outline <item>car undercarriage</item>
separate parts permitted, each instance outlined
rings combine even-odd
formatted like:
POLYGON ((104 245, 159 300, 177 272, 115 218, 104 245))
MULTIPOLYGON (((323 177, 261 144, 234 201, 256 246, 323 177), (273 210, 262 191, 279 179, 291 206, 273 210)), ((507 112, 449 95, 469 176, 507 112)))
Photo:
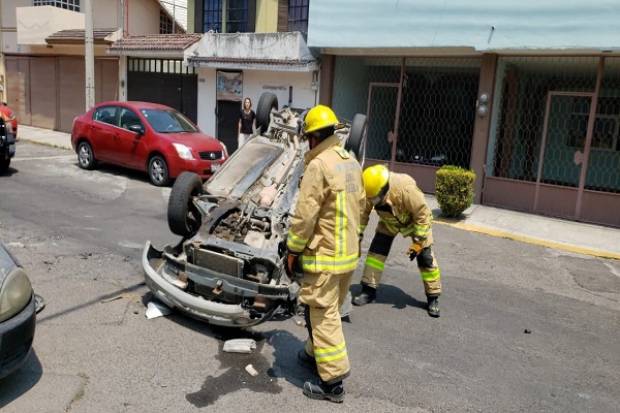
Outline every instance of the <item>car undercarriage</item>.
MULTIPOLYGON (((182 173, 173 186, 168 207, 168 222, 172 232, 183 237, 177 245, 169 245, 159 252, 148 241, 143 254, 143 264, 147 284, 157 299, 190 315, 217 325, 248 327, 270 319, 276 312, 295 313, 299 285, 285 273, 286 244, 289 216, 294 208, 300 181, 304 171, 304 155, 308 149, 307 142, 300 140, 300 130, 304 112, 286 108, 277 111, 277 100, 274 95, 266 93, 261 97, 257 109, 257 132, 204 185, 196 174, 182 173)), ((366 125, 364 115, 356 115, 352 123, 343 125, 337 131, 344 145, 359 160, 363 161, 363 142, 366 125)))

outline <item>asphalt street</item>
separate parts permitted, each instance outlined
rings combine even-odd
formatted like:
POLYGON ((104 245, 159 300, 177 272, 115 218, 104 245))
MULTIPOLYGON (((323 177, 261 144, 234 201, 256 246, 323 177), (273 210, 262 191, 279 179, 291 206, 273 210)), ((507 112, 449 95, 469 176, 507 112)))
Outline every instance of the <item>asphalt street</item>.
MULTIPOLYGON (((307 334, 299 319, 274 320, 245 332, 211 327, 178 314, 151 320, 144 318, 145 304, 149 299, 139 259, 146 239, 158 246, 178 240, 167 229, 166 208, 169 189, 152 187, 143 174, 105 165, 95 171, 79 170, 73 152, 19 142, 10 174, 0 177, 0 237, 25 267, 36 291, 46 299, 47 307, 39 314, 33 352, 24 368, 0 382, 0 411, 4 412, 184 412, 203 411, 485 412, 620 412, 620 262, 582 256, 438 225, 434 226, 435 249, 443 274, 442 318, 430 319, 423 308, 424 294, 417 271, 406 258, 407 241, 396 241, 376 304, 354 309, 351 322, 344 327, 353 372, 346 382, 347 398, 343 406, 308 400, 301 393, 300 385, 313 374, 296 363, 296 354, 307 334), (249 356, 221 352, 223 340, 233 337, 256 337, 258 350, 249 356), (244 369, 251 363, 260 374, 253 378, 244 369)), ((367 249, 373 230, 368 228, 364 244, 367 249)))

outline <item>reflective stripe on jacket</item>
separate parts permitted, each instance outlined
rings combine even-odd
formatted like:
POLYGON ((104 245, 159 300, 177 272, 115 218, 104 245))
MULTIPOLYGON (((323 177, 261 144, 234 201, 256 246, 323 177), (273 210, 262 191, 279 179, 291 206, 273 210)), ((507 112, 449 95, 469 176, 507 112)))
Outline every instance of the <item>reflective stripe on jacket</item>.
POLYGON ((345 273, 356 269, 359 249, 358 234, 361 212, 366 203, 360 164, 340 145, 340 139, 334 134, 306 154, 306 169, 302 178, 297 203, 292 217, 287 242, 288 250, 295 252, 303 252, 301 259, 303 271, 314 273, 326 272, 337 273, 345 273))
MULTIPOLYGON (((389 188, 384 204, 374 208, 385 228, 392 236, 400 233, 406 237, 411 237, 417 240, 425 246, 432 245, 432 213, 426 202, 424 195, 413 178, 406 174, 390 173, 389 188)), ((368 200, 361 218, 361 226, 365 227, 369 221, 369 216, 373 209, 373 205, 368 200)))

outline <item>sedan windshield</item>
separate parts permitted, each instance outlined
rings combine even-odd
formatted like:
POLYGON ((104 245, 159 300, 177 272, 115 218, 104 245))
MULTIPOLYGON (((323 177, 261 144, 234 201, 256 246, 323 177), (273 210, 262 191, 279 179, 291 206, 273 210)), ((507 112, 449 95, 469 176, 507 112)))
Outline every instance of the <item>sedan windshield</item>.
POLYGON ((163 133, 197 132, 196 127, 186 118, 178 112, 173 110, 151 109, 142 109, 141 112, 156 132, 163 133))

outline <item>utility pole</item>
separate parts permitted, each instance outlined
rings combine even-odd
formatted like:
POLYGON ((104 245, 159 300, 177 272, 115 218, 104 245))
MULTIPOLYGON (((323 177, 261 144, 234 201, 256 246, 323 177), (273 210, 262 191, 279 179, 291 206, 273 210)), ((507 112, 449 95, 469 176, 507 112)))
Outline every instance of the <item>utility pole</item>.
POLYGON ((95 84, 94 61, 94 44, 93 23, 92 0, 82 0, 85 16, 85 94, 85 103, 86 111, 90 110, 95 105, 95 84))
POLYGON ((173 35, 176 31, 176 0, 173 0, 173 12, 172 31, 173 35))

